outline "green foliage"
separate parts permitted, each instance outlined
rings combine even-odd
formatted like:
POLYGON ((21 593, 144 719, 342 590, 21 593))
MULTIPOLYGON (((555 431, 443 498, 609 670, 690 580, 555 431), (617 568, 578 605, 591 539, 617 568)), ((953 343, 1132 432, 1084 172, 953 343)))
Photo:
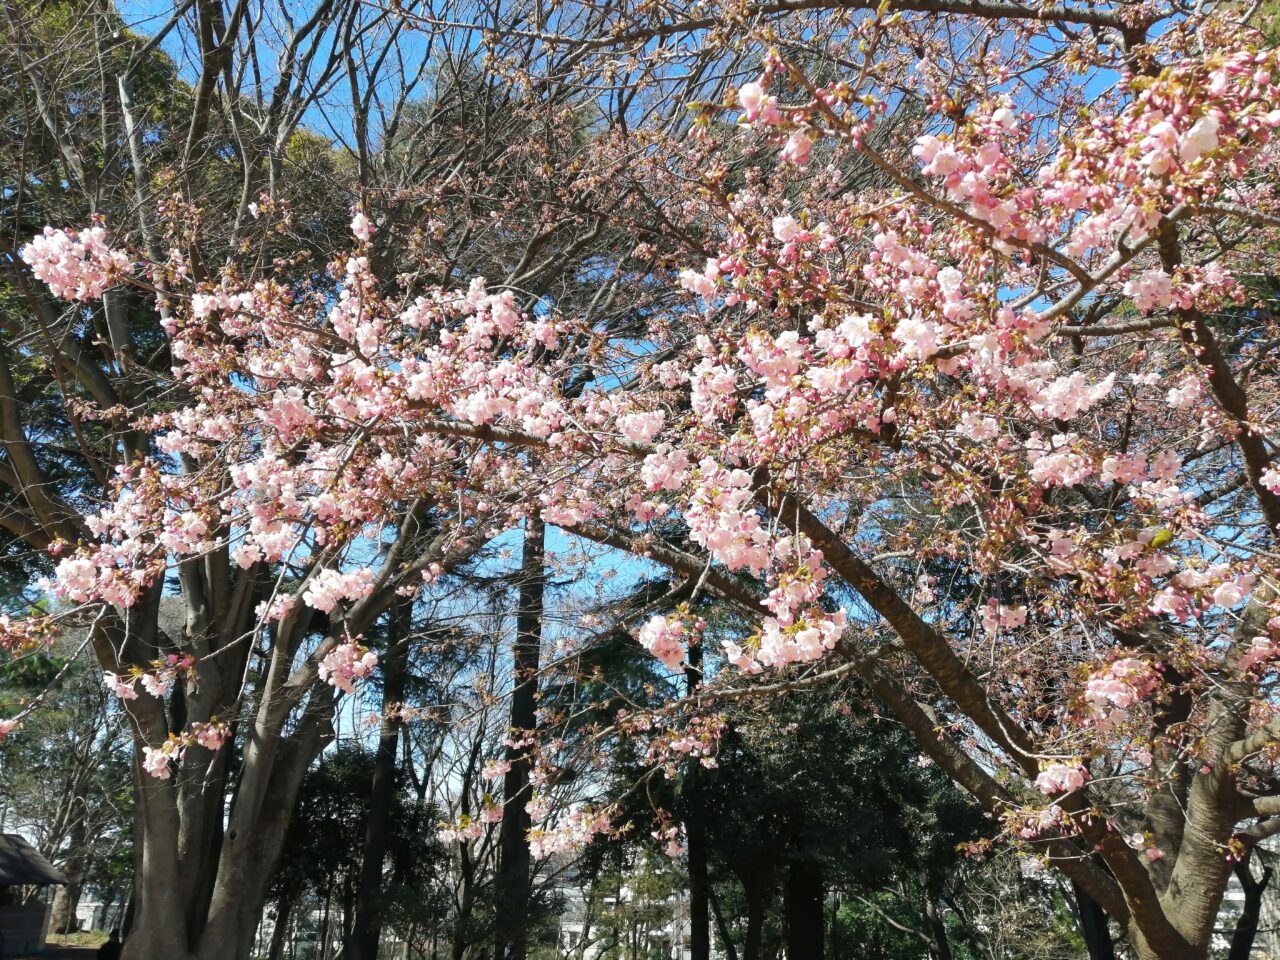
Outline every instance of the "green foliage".
MULTIPOLYGON (((355 745, 344 745, 326 754, 318 765, 308 772, 301 789, 297 810, 288 827, 282 861, 273 883, 274 899, 299 898, 310 893, 321 897, 330 889, 349 907, 354 904, 359 882, 367 808, 372 785, 374 755, 355 745)), ((388 854, 380 893, 389 923, 394 926, 440 919, 446 908, 439 871, 447 861, 436 837, 437 810, 408 791, 403 777, 397 776, 389 821, 388 854)))
POLYGON ((568 936, 569 943, 558 942, 558 926, 531 951, 531 960, 554 960, 565 957, 566 949, 584 951, 585 955, 602 960, 664 960, 673 954, 669 935, 678 902, 688 882, 675 861, 631 845, 607 844, 594 856, 596 870, 588 874, 589 882, 584 887, 584 902, 576 905, 571 917, 580 929, 568 936))
MULTIPOLYGON (((803 861, 819 864, 827 887, 854 898, 893 889, 920 889, 945 875, 957 861, 957 845, 981 835, 989 826, 976 807, 934 768, 917 764, 918 749, 900 725, 883 719, 855 699, 858 691, 848 686, 832 685, 791 695, 766 714, 747 708, 730 716, 731 726, 722 743, 716 770, 693 768, 694 788, 681 784, 679 810, 684 819, 702 824, 709 846, 709 855, 721 881, 741 888, 729 910, 732 934, 742 943, 751 906, 777 914, 777 888, 790 864, 803 861)), ((923 892, 895 908, 909 917, 908 928, 923 928, 923 892)), ((764 922, 776 936, 782 922, 773 915, 764 922)))
MULTIPOLYGON (((918 930, 920 915, 918 904, 904 898, 896 892, 883 891, 840 903, 834 914, 830 936, 830 949, 833 956, 857 956, 870 960, 929 960, 930 947, 921 938, 922 931, 918 930)), ((957 960, 968 955, 965 951, 957 954, 957 960)))
POLYGON ((903 871, 943 871, 954 861, 956 844, 977 836, 984 822, 974 806, 936 770, 916 764, 918 749, 899 725, 876 717, 840 699, 853 691, 829 688, 791 696, 768 714, 753 712, 736 716, 722 746, 717 770, 700 772, 700 801, 689 813, 703 816, 715 850, 727 859, 780 864, 794 858, 820 859, 842 881, 873 889, 903 871))
POLYGON ((64 640, 51 651, 30 655, 0 664, 0 716, 12 716, 35 696, 44 695, 41 707, 24 718, 22 727, 7 738, 0 754, 0 827, 7 830, 19 829, 30 835, 41 852, 56 864, 79 863, 85 884, 103 894, 125 890, 132 867, 130 845, 132 831, 133 782, 130 753, 120 727, 123 717, 101 683, 100 676, 87 661, 72 659, 74 640, 64 640))

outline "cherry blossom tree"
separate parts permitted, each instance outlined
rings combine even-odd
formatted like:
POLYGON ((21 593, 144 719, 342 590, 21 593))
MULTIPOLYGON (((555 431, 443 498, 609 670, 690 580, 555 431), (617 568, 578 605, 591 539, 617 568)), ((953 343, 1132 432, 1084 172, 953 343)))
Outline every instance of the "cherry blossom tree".
MULTIPOLYGON (((76 257, 121 271, 134 265, 113 255, 105 227, 87 227, 68 249, 54 233, 28 244, 36 222, 67 223, 103 217, 114 244, 126 237, 153 263, 175 248, 174 275, 161 283, 185 303, 184 284, 220 283, 224 265, 249 284, 268 274, 278 290, 325 275, 321 264, 346 243, 351 202, 361 199, 367 233, 383 242, 372 258, 390 276, 453 277, 456 269, 489 272, 570 306, 586 287, 577 279, 587 261, 600 270, 629 238, 570 206, 592 192, 574 185, 586 136, 532 150, 519 139, 536 125, 564 130, 579 107, 559 83, 524 92, 485 67, 474 6, 456 3, 457 29, 411 33, 406 18, 359 3, 319 1, 301 17, 294 3, 181 4, 142 37, 107 3, 5 11, 2 54, 18 84, 5 88, 8 127, 24 132, 4 145, 4 163, 17 187, 5 196, 4 342, 0 347, 0 485, 4 549, 37 569, 66 558, 65 544, 93 540, 98 509, 149 455, 166 471, 203 471, 187 452, 160 448, 151 418, 194 400, 172 375, 171 310, 160 289, 98 288, 94 277, 68 307, 33 277, 21 247, 50 280, 76 257), (161 51, 177 49, 191 56, 177 64, 161 51)), ((87 631, 102 679, 129 717, 140 803, 136 914, 127 949, 136 956, 246 956, 303 773, 330 740, 344 701, 367 682, 382 654, 402 652, 384 627, 428 585, 448 593, 446 570, 494 536, 488 519, 454 517, 452 503, 418 498, 392 504, 390 525, 347 557, 302 544, 285 564, 209 546, 223 533, 201 528, 195 499, 182 534, 208 540, 182 559, 130 600, 119 594, 59 613, 58 626, 87 631), (288 624, 260 616, 280 586, 308 597, 288 624), (165 626, 159 607, 176 599, 184 610, 180 628, 165 626), (371 556, 394 559, 387 578, 374 579, 367 568, 371 556)), ((44 620, 5 619, 5 642, 17 657, 42 647, 44 620)), ((612 323, 637 308, 633 299, 621 310, 592 283, 595 316, 612 323)), ((29 709, 7 710, 0 736, 20 735, 29 709)), ((49 597, 32 577, 25 590, 30 612, 47 610, 49 597)), ((311 285, 318 302, 336 294, 333 277, 311 285)), ((379 872, 376 836, 366 838, 371 876, 379 872)), ((64 569, 84 584, 84 563, 64 569)))
MULTIPOLYGON (((603 319, 590 298, 527 297, 510 282, 394 274, 378 246, 397 229, 358 206, 348 246, 322 276, 277 263, 197 270, 199 217, 168 209, 175 252, 164 257, 116 242, 108 224, 53 225, 22 248, 25 269, 56 296, 83 304, 130 289, 151 299, 168 347, 173 401, 135 414, 134 429, 156 439, 116 466, 105 505, 73 519, 29 484, 24 495, 58 563, 47 591, 98 622, 97 655, 135 720, 150 783, 143 812, 154 832, 175 812, 160 802, 170 774, 223 763, 218 710, 240 697, 239 668, 216 691, 200 672, 271 636, 264 690, 243 749, 264 760, 233 806, 209 921, 230 922, 244 870, 238 846, 263 842, 256 804, 304 769, 333 713, 325 682, 343 691, 377 667, 361 640, 395 596, 418 596, 464 552, 538 518, 566 536, 664 567, 737 609, 754 627, 708 651, 721 668, 696 694, 698 734, 666 741, 666 756, 714 753, 715 702, 747 683, 758 697, 851 673, 913 733, 921 752, 1001 819, 1007 841, 1063 872, 1122 928, 1139 958, 1204 958, 1231 865, 1280 827, 1273 686, 1280 645, 1274 562, 1280 480, 1273 458, 1276 324, 1257 283, 1276 249, 1277 57, 1232 9, 1192 13, 1171 5, 1053 6, 923 0, 895 5, 751 4, 705 15, 657 5, 609 10, 613 28, 590 39, 542 21, 487 38, 502 69, 526 84, 568 77, 632 96, 591 157, 636 187, 612 218, 666 252, 615 261, 593 279, 609 304, 634 292, 644 305, 603 319), (183 649, 149 665, 130 618, 156 601, 171 570, 189 593, 217 556, 230 575, 214 582, 238 617, 193 624, 183 649), (159 694, 182 688, 190 705, 176 730, 161 715, 159 694), (661 279, 683 299, 643 297, 661 279), (199 639, 235 623, 216 648, 199 639), (677 277, 663 270, 693 245, 677 277)), ((643 624, 637 638, 675 671, 705 642, 696 617, 679 607, 643 624)), ((586 841, 608 823, 585 809, 539 840, 539 850, 586 841)), ((180 853, 144 889, 143 909, 163 912, 180 853)), ((11 646, 34 645, 54 625, 40 617, 5 624, 11 646)), ((651 717, 625 716, 619 729, 653 738, 651 717)), ((22 441, 9 433, 5 450, 19 471, 22 441)), ((418 29, 437 18, 409 10, 418 29)))

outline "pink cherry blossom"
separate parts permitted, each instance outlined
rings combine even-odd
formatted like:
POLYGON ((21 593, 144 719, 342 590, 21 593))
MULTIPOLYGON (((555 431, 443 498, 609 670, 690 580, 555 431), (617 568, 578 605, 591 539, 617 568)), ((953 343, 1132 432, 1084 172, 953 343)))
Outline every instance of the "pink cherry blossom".
POLYGON ((743 110, 744 120, 748 123, 760 122, 766 125, 776 123, 780 116, 778 111, 776 98, 766 95, 761 84, 755 81, 744 84, 738 91, 738 100, 743 110))
POLYGON ((363 211, 358 211, 354 216, 350 225, 353 235, 362 242, 367 243, 371 240, 375 232, 375 228, 373 224, 363 211))
POLYGON ((500 760, 492 759, 485 762, 482 772, 482 775, 487 779, 497 779, 502 777, 511 770, 512 766, 510 762, 505 760, 500 760))
POLYGON ((532 830, 529 834, 530 853, 537 859, 543 859, 554 854, 578 849, 591 842, 596 836, 612 831, 612 826, 609 815, 604 812, 595 812, 585 806, 567 811, 552 827, 532 830))
POLYGON ((1059 793, 1070 793, 1080 790, 1087 780, 1087 771, 1078 764, 1053 763, 1046 766, 1037 777, 1035 783, 1038 789, 1047 795, 1059 793))
POLYGON ((141 677, 141 683, 146 692, 152 696, 158 698, 162 698, 167 695, 172 685, 172 679, 161 677, 151 673, 144 673, 141 677))
POLYGON ((781 152, 782 159, 799 166, 807 166, 813 143, 805 131, 795 131, 788 138, 781 152))
POLYGON ((130 268, 130 259, 125 252, 110 248, 106 241, 106 230, 102 227, 96 226, 82 231, 69 231, 47 227, 19 252, 23 261, 27 263, 35 277, 47 285, 54 296, 65 299, 84 300, 97 299, 130 268))
POLYGON ((1180 140, 1179 155, 1184 162, 1191 162, 1197 160, 1205 154, 1217 148, 1220 123, 1212 113, 1207 113, 1198 119, 1180 140))
POLYGON ((1150 695, 1158 687, 1159 673, 1146 661, 1140 658, 1126 657, 1113 660, 1092 674, 1085 687, 1084 699, 1091 721, 1105 728, 1127 719, 1129 708, 1150 695))
POLYGON ((222 723, 199 723, 194 726, 194 738, 196 743, 205 749, 213 751, 219 750, 228 737, 230 732, 226 724, 222 723))
POLYGON ((684 661, 687 632, 684 624, 677 619, 656 615, 644 624, 640 629, 637 637, 642 646, 661 661, 668 669, 677 670, 684 661))
POLYGON ((354 693, 354 680, 369 676, 377 665, 378 657, 371 651, 354 642, 349 641, 335 647, 319 663, 319 677, 345 693, 354 693))
POLYGON ((1146 313, 1166 307, 1171 303, 1173 295, 1173 279, 1161 269, 1154 268, 1145 271, 1126 282, 1124 286, 1124 293, 1133 299, 1135 307, 1141 312, 1146 313))
POLYGON ((333 610, 337 603, 344 600, 351 601, 357 600, 367 595, 373 584, 373 572, 366 568, 344 573, 334 569, 322 569, 312 576, 302 596, 303 601, 309 606, 327 613, 333 610))
POLYGON ((171 738, 158 748, 147 746, 143 748, 143 758, 142 765, 145 772, 152 777, 157 779, 166 780, 172 778, 172 761, 181 761, 184 751, 183 746, 179 740, 171 738))
POLYGON ((136 679, 120 676, 110 671, 106 671, 103 675, 106 686, 117 697, 124 700, 132 700, 137 699, 139 695, 136 686, 136 679))

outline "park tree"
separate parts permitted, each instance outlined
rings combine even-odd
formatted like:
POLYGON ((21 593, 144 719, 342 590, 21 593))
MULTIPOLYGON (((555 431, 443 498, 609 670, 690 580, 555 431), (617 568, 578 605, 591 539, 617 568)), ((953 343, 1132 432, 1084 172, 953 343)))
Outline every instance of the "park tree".
POLYGON ((124 719, 110 693, 76 648, 81 639, 71 638, 37 654, 6 663, 0 673, 0 709, 8 719, 39 704, 20 735, 7 744, 0 760, 0 824, 6 832, 17 832, 30 837, 36 847, 68 880, 53 891, 49 923, 52 932, 65 933, 75 930, 77 907, 86 890, 100 895, 103 902, 122 908, 127 901, 133 807, 128 740, 121 728, 124 719))
MULTIPOLYGON (((756 698, 851 675, 911 733, 917 749, 1000 820, 1006 840, 1063 874, 1114 920, 1139 958, 1205 958, 1232 863, 1280 827, 1271 690, 1280 649, 1273 552, 1280 515, 1280 468, 1274 467, 1275 319, 1250 279, 1276 248, 1277 55, 1250 26, 1251 10, 908 0, 900 4, 616 5, 511 14, 478 32, 495 73, 546 103, 549 89, 583 91, 594 125, 560 198, 581 198, 579 238, 537 230, 516 199, 469 225, 524 230, 531 263, 553 243, 577 297, 457 274, 426 247, 405 250, 432 265, 415 275, 379 250, 404 234, 363 198, 327 271, 228 245, 225 265, 204 253, 226 233, 186 200, 157 208, 146 229, 165 232, 164 252, 138 231, 62 222, 32 237, 10 269, 37 319, 58 306, 73 333, 99 323, 119 390, 101 391, 102 370, 60 347, 49 361, 91 395, 64 407, 112 438, 95 496, 45 483, 10 380, 0 382, 12 534, 57 557, 49 590, 67 609, 5 623, 7 644, 29 650, 68 617, 95 623, 95 653, 126 701, 140 758, 147 866, 136 955, 209 956, 210 944, 245 943, 260 896, 242 852, 275 835, 333 720, 333 698, 374 666, 364 642, 398 597, 419 595, 482 543, 542 524, 640 565, 657 565, 735 609, 752 628, 713 643, 692 606, 657 612, 636 635, 670 672, 714 654, 715 679, 690 692, 685 736, 665 730, 646 707, 616 718, 660 766, 715 753, 720 703, 748 673, 756 698), (220 790, 193 789, 243 742, 241 776, 224 834, 220 790), (153 612, 171 577, 190 607, 182 638, 157 638, 153 612), (592 259, 605 221, 631 232, 634 248, 592 259), (213 886, 175 902, 179 862, 219 863, 184 880, 213 886), (131 379, 145 355, 156 387, 131 379), (111 334, 153 337, 150 353, 111 334)), ((333 21, 338 70, 381 29, 436 35, 454 20, 410 5, 333 21)), ((197 108, 210 102, 246 8, 203 4, 197 108)), ((542 852, 609 830, 607 818, 582 812, 539 834, 542 852)), ((265 204, 254 230, 288 230, 288 211, 265 204)), ((53 123, 50 134, 68 169, 90 170, 53 123)), ((354 82, 356 118, 382 89, 354 82)), ((201 164, 188 162, 178 178, 191 191, 201 164)), ((213 128, 193 122, 187 146, 213 128)))
POLYGON ((975 803, 926 760, 911 757, 912 742, 903 728, 862 700, 854 681, 844 680, 795 692, 764 716, 754 711, 749 700, 725 713, 727 725, 713 767, 700 773, 697 817, 707 838, 710 859, 724 885, 718 898, 742 905, 736 910, 719 909, 722 938, 734 944, 742 960, 763 958, 771 926, 790 956, 840 955, 839 927, 827 919, 833 897, 864 907, 880 894, 910 893, 905 912, 910 946, 946 956, 951 947, 942 914, 944 881, 957 869, 962 850, 994 830, 975 803))
MULTIPOLYGON (((363 875, 366 868, 365 849, 359 844, 335 842, 335 838, 360 837, 379 799, 379 742, 371 752, 349 742, 331 751, 307 773, 300 791, 298 815, 291 820, 285 847, 289 853, 273 880, 274 918, 268 956, 281 958, 299 922, 305 925, 319 912, 317 938, 321 943, 342 944, 343 953, 352 952, 366 907, 361 901, 368 886, 363 875)), ((391 796, 385 879, 380 876, 374 892, 379 899, 378 923, 391 920, 402 926, 439 924, 441 907, 439 870, 447 861, 441 856, 436 835, 437 812, 430 803, 419 803, 406 775, 397 769, 389 791, 391 796)))
MULTIPOLYGON (((101 218, 154 262, 179 249, 186 279, 214 278, 225 266, 247 283, 264 276, 311 285, 318 297, 333 296, 341 285, 322 266, 344 243, 353 202, 388 225, 375 261, 384 269, 452 279, 459 262, 571 302, 584 262, 598 269, 614 258, 591 217, 562 215, 580 164, 570 149, 540 160, 518 137, 537 122, 548 132, 577 115, 561 84, 523 93, 486 68, 475 43, 480 29, 425 32, 403 17, 352 2, 319 2, 299 16, 294 4, 184 4, 139 35, 109 4, 67 3, 4 11, 6 163, 15 187, 5 193, 5 340, 0 365, 4 446, 4 542, 24 635, 11 648, 23 657, 46 641, 26 632, 47 601, 37 583, 61 546, 94 537, 84 523, 115 494, 115 483, 151 455, 198 470, 188 453, 157 448, 159 433, 140 422, 194 399, 173 379, 169 297, 180 296, 178 273, 149 292, 111 291, 98 308, 64 310, 37 285, 17 251, 37 224, 101 218), (469 123, 478 103, 485 122, 469 123)), ((460 539, 447 502, 417 497, 395 503, 376 552, 397 558, 374 603, 353 620, 330 581, 339 610, 278 626, 264 614, 275 590, 325 568, 322 550, 300 566, 266 555, 255 563, 221 549, 184 563, 152 582, 145 599, 65 621, 71 630, 88 632, 94 657, 126 709, 139 787, 137 907, 127 949, 140 955, 243 955, 248 949, 303 775, 334 735, 335 689, 350 690, 380 655, 343 641, 356 636, 398 657, 404 648, 392 629, 415 591, 493 536, 486 520, 460 539), (175 598, 184 609, 177 626, 163 621, 159 608, 175 598)), ((366 841, 369 879, 378 876, 376 816, 366 841)), ((377 930, 375 912, 367 902, 359 942, 366 951, 377 930)), ((26 722, 31 703, 4 720, 6 733, 26 722)), ((614 316, 613 297, 596 300, 599 317, 614 316)), ((394 725, 382 737, 390 754, 394 725)))

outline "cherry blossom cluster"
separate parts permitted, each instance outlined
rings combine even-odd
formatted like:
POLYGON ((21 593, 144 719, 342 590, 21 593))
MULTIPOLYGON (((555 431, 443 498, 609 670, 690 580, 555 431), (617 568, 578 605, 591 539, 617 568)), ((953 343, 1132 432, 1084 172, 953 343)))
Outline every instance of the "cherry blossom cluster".
MULTIPOLYGON (((666 779, 673 779, 677 776, 680 766, 689 760, 697 760, 702 767, 711 769, 717 766, 716 757, 721 739, 727 727, 727 723, 721 715, 693 715, 683 729, 668 727, 662 729, 658 736, 651 739, 645 755, 646 766, 662 769, 666 779)), ((657 718, 630 717, 626 725, 632 730, 651 729, 657 718)))
POLYGON ((1151 842, 1149 835, 1139 832, 1135 832, 1124 837, 1125 843, 1132 849, 1140 852, 1148 861, 1155 862, 1165 858, 1165 853, 1151 842))
POLYGON ((482 798, 480 817, 481 821, 488 824, 495 824, 501 822, 503 814, 503 805, 497 801, 490 795, 486 793, 482 798))
POLYGON ((323 657, 318 668, 320 678, 344 693, 353 693, 355 680, 368 677, 379 662, 376 654, 357 642, 348 640, 336 646, 323 657))
POLYGON ((494 780, 504 777, 512 768, 511 762, 504 759, 491 759, 486 761, 482 769, 482 776, 487 779, 494 780))
POLYGON ((530 852, 535 858, 544 859, 554 854, 578 849, 592 842, 598 835, 613 833, 612 812, 608 809, 597 811, 586 805, 580 805, 567 810, 560 816, 555 824, 545 829, 531 829, 529 833, 530 852))
POLYGON ((1078 763, 1064 763, 1054 762, 1045 766, 1035 780, 1036 787, 1046 795, 1075 792, 1081 789, 1088 778, 1087 770, 1078 763))
MULTIPOLYGON (((1121 722, 1166 674, 1130 651, 1095 652, 1150 619, 1171 628, 1170 651, 1159 654, 1191 695, 1208 689, 1223 669, 1258 678, 1275 657, 1274 628, 1217 657, 1196 640, 1239 620, 1274 574, 1262 494, 1280 492, 1280 469, 1254 458, 1240 478, 1236 444, 1265 434, 1278 398, 1266 376, 1249 380, 1251 416, 1233 415, 1221 398, 1233 358, 1218 362, 1197 316, 1245 300, 1238 276, 1249 252, 1218 255, 1217 204, 1267 203, 1280 157, 1280 54, 1217 25, 1204 52, 1167 37, 1145 72, 1126 72, 1083 113, 1046 114, 997 67, 959 102, 941 79, 928 80, 927 119, 908 135, 912 158, 897 166, 875 136, 893 98, 878 82, 813 84, 777 56, 736 93, 743 135, 777 150, 777 165, 738 176, 708 147, 703 194, 666 208, 707 242, 669 281, 679 300, 641 320, 649 329, 623 338, 480 278, 437 287, 390 283, 369 261, 376 216, 362 209, 351 222, 351 244, 315 282, 270 269, 247 279, 234 268, 195 284, 177 269, 167 317, 177 404, 141 420, 161 451, 122 470, 82 544, 58 544, 53 594, 71 603, 128 605, 182 559, 225 547, 238 565, 283 564, 306 571, 296 596, 282 594, 261 609, 265 619, 359 603, 390 571, 376 560, 405 503, 428 502, 461 532, 491 540, 536 510, 568 533, 670 564, 761 611, 753 633, 722 646, 725 661, 749 674, 814 661, 839 646, 851 623, 841 604, 857 592, 893 626, 925 624, 964 663, 1001 663, 975 679, 990 706, 1039 740, 1038 755, 1081 758, 1046 764, 1034 783, 1048 797, 1081 792, 1100 753, 1115 752, 1138 791, 1151 789, 1155 740, 1139 741, 1121 722), (850 191, 841 178, 856 162, 876 168, 888 185, 850 191), (972 592, 959 601, 928 562, 953 569, 972 592), (1040 709, 1082 679, 1076 709, 1040 709), (195 469, 177 476, 177 454, 195 469)), ((81 300, 123 277, 127 257, 55 230, 32 244, 39 273, 58 295, 81 300)), ((720 729, 714 716, 677 730, 659 714, 618 718, 626 733, 652 740, 648 761, 672 774, 691 759, 713 764, 720 729)), ((680 610, 639 626, 639 642, 669 669, 679 669, 700 629, 680 610)), ((323 657, 320 678, 348 693, 377 659, 352 640, 323 657)), ((582 809, 539 835, 542 854, 604 830, 600 817, 582 809)), ((445 827, 457 841, 483 836, 485 813, 445 827)), ((445 568, 427 565, 397 589, 429 590, 445 568)), ((1036 813, 1035 835, 1064 827, 1053 807, 1036 813)), ((538 824, 550 816, 551 798, 539 791, 527 804, 538 824)), ((1207 721, 1203 710, 1187 721, 1189 744, 1207 721)), ((136 675, 107 679, 138 697, 136 675)))
POLYGON ((143 746, 142 769, 151 777, 164 780, 171 779, 174 764, 180 763, 192 745, 211 751, 220 749, 230 734, 228 725, 219 721, 199 722, 192 724, 189 730, 179 733, 171 733, 159 747, 143 746))
POLYGON ((161 698, 167 696, 179 676, 194 676, 195 660, 188 654, 169 654, 165 658, 152 662, 150 670, 133 669, 122 675, 109 671, 104 672, 103 679, 106 686, 115 696, 123 700, 135 700, 139 697, 138 684, 150 697, 161 698))
POLYGON ((985 632, 992 634, 1003 628, 1009 629, 1023 626, 1027 620, 1027 609, 1026 605, 1009 606, 999 603, 993 597, 983 606, 980 617, 985 632))
POLYGON ((33 276, 47 285, 55 296, 63 299, 87 301, 98 298, 130 270, 131 260, 126 252, 110 247, 105 227, 95 226, 78 231, 47 227, 19 251, 20 258, 30 267, 33 276))
POLYGON ((1006 817, 1006 828, 1019 839, 1030 840, 1054 833, 1068 832, 1072 830, 1071 819, 1058 804, 1052 803, 1045 807, 1031 810, 1018 809, 1009 811, 1006 817))
POLYGON ((1243 673, 1268 667, 1280 658, 1280 640, 1276 639, 1280 632, 1280 618, 1273 618, 1268 624, 1270 634, 1256 636, 1251 639, 1248 646, 1237 662, 1237 669, 1243 673))
POLYGON ((637 635, 640 644, 651 654, 658 659, 670 670, 679 669, 684 661, 690 634, 681 620, 675 617, 656 615, 642 626, 637 635))
POLYGON ((58 631, 56 625, 46 618, 30 618, 16 619, 7 614, 0 614, 0 649, 6 650, 15 655, 26 653, 38 648, 50 645, 56 639, 58 631))
POLYGON ((1091 674, 1085 686, 1083 697, 1089 721, 1103 729, 1123 722, 1128 718, 1128 709, 1148 696, 1159 686, 1159 672, 1149 661, 1133 657, 1122 657, 1113 660, 1091 674))
POLYGON ((437 827, 437 837, 446 844, 457 843, 463 844, 480 839, 484 836, 486 828, 484 822, 478 818, 474 818, 467 814, 463 814, 455 823, 440 822, 437 827))
POLYGON ((312 607, 326 613, 331 612, 340 601, 355 601, 368 595, 372 588, 374 572, 365 567, 348 572, 342 572, 332 569, 323 569, 314 573, 302 595, 303 602, 312 607))
POLYGON ((676 822, 670 812, 660 808, 657 812, 657 826, 650 834, 652 838, 661 844, 664 854, 669 857, 677 857, 688 851, 683 826, 676 822))

